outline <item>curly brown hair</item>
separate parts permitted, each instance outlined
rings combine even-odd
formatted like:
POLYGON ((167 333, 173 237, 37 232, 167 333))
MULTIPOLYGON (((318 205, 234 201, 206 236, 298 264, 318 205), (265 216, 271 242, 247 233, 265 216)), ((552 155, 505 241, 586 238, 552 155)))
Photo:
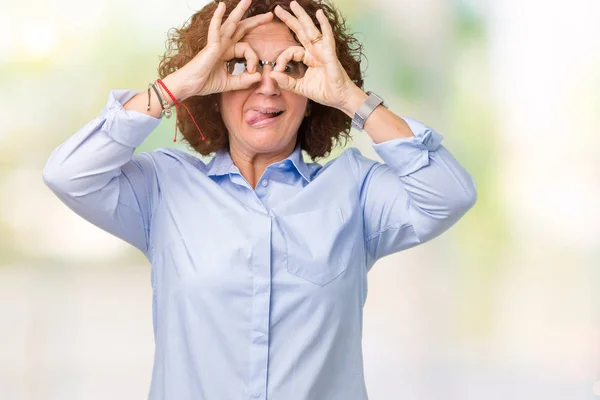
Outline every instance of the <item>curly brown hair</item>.
MULTIPOLYGON (((176 124, 190 146, 202 155, 208 155, 220 149, 229 150, 229 139, 226 127, 216 106, 219 94, 204 96, 193 96, 183 101, 193 114, 206 139, 204 142, 188 114, 178 112, 176 124)), ((350 137, 351 119, 340 110, 310 101, 311 112, 300 125, 297 138, 301 146, 313 160, 327 156, 335 145, 347 141, 350 137)), ((217 0, 211 2, 191 16, 181 29, 173 28, 168 32, 167 49, 159 64, 158 73, 161 79, 181 68, 206 46, 210 21, 219 3, 217 0)), ((331 24, 335 38, 337 56, 352 81, 359 87, 363 88, 363 77, 361 71, 361 60, 363 56, 362 45, 347 29, 345 20, 335 7, 327 0, 297 0, 320 30, 320 24, 316 17, 317 10, 321 8, 331 24)), ((290 4, 292 0, 254 0, 243 18, 248 18, 256 15, 274 11, 277 5, 291 13, 290 4)), ((224 0, 227 10, 223 18, 224 21, 240 0, 224 0)), ((295 40, 299 42, 294 32, 290 30, 295 40)), ((273 20, 281 22, 275 15, 273 20)))

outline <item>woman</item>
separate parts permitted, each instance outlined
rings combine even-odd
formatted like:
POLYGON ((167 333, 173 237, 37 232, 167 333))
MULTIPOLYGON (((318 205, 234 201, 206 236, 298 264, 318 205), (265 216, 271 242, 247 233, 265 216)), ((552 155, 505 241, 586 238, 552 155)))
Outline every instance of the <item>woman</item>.
POLYGON ((471 178, 440 143, 440 135, 416 121, 398 117, 383 106, 376 95, 363 92, 359 66, 360 48, 333 7, 319 0, 302 0, 302 5, 288 0, 228 0, 225 4, 212 2, 192 17, 191 22, 172 39, 177 52, 164 57, 159 74, 164 78, 140 93, 115 89, 102 113, 54 151, 44 170, 45 183, 73 210, 91 222, 141 249, 152 264, 153 316, 156 351, 149 399, 183 399, 366 400, 361 345, 362 313, 367 291, 367 272, 379 258, 429 240, 451 227, 475 202, 475 187, 471 178), (209 164, 178 150, 166 149, 133 155, 135 149, 170 111, 169 107, 180 103, 178 121, 185 138, 201 154, 217 153, 209 164), (324 166, 303 161, 301 149, 315 159, 327 154, 335 141, 348 135, 350 124, 368 133, 385 165, 362 157, 354 148, 324 166))

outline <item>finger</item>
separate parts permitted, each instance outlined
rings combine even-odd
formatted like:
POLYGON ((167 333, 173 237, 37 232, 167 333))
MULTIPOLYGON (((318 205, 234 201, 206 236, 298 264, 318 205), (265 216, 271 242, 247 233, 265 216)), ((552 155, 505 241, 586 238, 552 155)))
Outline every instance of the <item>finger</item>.
POLYGON ((224 91, 228 91, 239 90, 248 88, 254 84, 261 81, 262 76, 259 72, 251 73, 244 72, 243 74, 235 76, 229 76, 227 80, 226 87, 224 91))
POLYGON ((225 60, 229 60, 235 58, 244 58, 247 62, 247 69, 249 73, 254 73, 258 64, 258 56, 249 44, 245 42, 238 42, 234 44, 225 52, 224 57, 225 60))
POLYGON ((327 50, 331 50, 331 54, 336 54, 335 47, 336 49, 335 40, 335 36, 331 25, 328 19, 322 9, 319 9, 316 14, 316 16, 320 23, 321 28, 323 35, 323 42, 324 46, 327 50))
POLYGON ((283 73, 276 71, 271 71, 269 77, 275 80, 278 85, 281 89, 295 93, 300 94, 297 89, 298 85, 298 80, 294 79, 283 73))
POLYGON ((211 19, 209 27, 207 42, 209 43, 216 44, 220 42, 220 29, 223 16, 225 12, 226 7, 225 7, 224 3, 219 3, 211 19))
POLYGON ((289 61, 293 61, 302 62, 304 61, 305 53, 306 51, 304 47, 300 46, 291 46, 279 55, 276 61, 276 66, 275 71, 282 72, 285 70, 285 67, 289 61))
POLYGON ((252 0, 241 0, 235 8, 231 12, 227 19, 223 25, 220 30, 221 34, 224 38, 230 38, 235 31, 244 14, 250 5, 252 0))
POLYGON ((269 12, 269 13, 262 14, 246 19, 239 23, 235 31, 232 36, 232 41, 237 42, 243 38, 246 34, 249 31, 260 25, 270 22, 273 18, 273 13, 269 12))
POLYGON ((314 23, 310 16, 306 12, 296 1, 292 1, 290 5, 291 9, 299 21, 309 41, 317 37, 321 33, 314 23))
POLYGON ((298 19, 291 14, 285 10, 280 6, 275 7, 275 13, 279 19, 283 21, 296 35, 301 44, 307 47, 310 42, 306 36, 298 19))

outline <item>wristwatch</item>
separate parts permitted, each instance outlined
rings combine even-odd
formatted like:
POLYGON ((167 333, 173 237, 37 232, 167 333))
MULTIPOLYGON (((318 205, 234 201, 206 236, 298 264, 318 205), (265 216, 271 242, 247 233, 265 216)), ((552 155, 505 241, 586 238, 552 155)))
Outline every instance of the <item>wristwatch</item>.
POLYGON ((363 131, 365 122, 374 110, 380 105, 387 107, 384 103, 384 100, 376 94, 370 91, 366 93, 369 95, 363 104, 355 114, 352 120, 352 127, 359 131, 363 131))

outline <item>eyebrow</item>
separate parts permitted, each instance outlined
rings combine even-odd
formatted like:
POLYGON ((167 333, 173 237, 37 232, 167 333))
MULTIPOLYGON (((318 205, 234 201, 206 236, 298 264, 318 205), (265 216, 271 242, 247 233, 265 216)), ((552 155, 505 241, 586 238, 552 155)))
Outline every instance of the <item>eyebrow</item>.
MULTIPOLYGON (((298 46, 302 46, 302 44, 298 42, 294 41, 293 42, 291 41, 289 46, 285 48, 280 52, 276 55, 274 61, 285 51, 290 47, 298 46), (292 43, 294 44, 291 44, 292 43)), ((243 40, 240 40, 240 42, 249 43, 243 40)), ((256 50, 251 46, 250 46, 255 52, 256 54, 256 50)), ((263 58, 259 57, 257 58, 261 59, 263 58)), ((264 61, 266 61, 265 59, 264 61)))

